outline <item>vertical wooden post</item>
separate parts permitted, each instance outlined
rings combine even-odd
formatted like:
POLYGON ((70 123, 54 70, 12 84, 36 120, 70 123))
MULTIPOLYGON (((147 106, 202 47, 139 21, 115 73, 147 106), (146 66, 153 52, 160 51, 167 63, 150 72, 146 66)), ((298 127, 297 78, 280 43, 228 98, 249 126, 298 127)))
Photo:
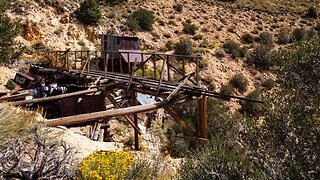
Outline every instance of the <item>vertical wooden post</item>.
POLYGON ((196 84, 199 85, 199 58, 196 58, 196 84))
MULTIPOLYGON (((134 130, 134 146, 135 150, 139 150, 139 135, 137 130, 134 130)), ((131 90, 132 104, 134 106, 136 106, 138 104, 137 101, 137 96, 136 92, 132 91, 131 90)), ((138 128, 138 118, 137 113, 134 113, 134 123, 138 128)))
POLYGON ((111 66, 111 71, 114 72, 114 64, 113 51, 111 51, 111 64, 112 68, 111 66))
POLYGON ((201 96, 203 97, 198 98, 198 122, 199 134, 201 138, 207 138, 207 103, 206 96, 201 96))
POLYGON ((170 71, 169 60, 169 55, 166 56, 167 62, 166 61, 167 65, 167 70, 168 72, 167 71, 168 75, 168 81, 171 81, 170 71))
MULTIPOLYGON (((95 51, 95 64, 94 62, 95 66, 95 69, 98 69, 98 53, 99 52, 95 51)), ((101 56, 102 56, 102 55, 101 54, 101 56)))
MULTIPOLYGON (((141 62, 139 63, 143 64, 144 63, 144 55, 141 51, 141 62)), ((141 69, 142 71, 142 75, 144 78, 145 73, 144 72, 144 65, 142 65, 141 69)))
POLYGON ((90 51, 87 51, 87 62, 88 60, 87 65, 87 75, 89 75, 90 69, 91 60, 90 57, 90 51))
POLYGON ((108 54, 105 52, 103 52, 104 56, 104 77, 106 80, 107 76, 108 66, 108 62, 109 54, 108 54))
POLYGON ((130 64, 131 66, 130 62, 131 64, 130 60, 130 56, 128 55, 130 55, 128 51, 127 55, 128 61, 128 72, 126 73, 131 74, 131 70, 130 67, 131 69, 130 64))
POLYGON ((156 63, 155 54, 153 54, 153 61, 154 75, 154 79, 157 79, 156 67, 156 63))

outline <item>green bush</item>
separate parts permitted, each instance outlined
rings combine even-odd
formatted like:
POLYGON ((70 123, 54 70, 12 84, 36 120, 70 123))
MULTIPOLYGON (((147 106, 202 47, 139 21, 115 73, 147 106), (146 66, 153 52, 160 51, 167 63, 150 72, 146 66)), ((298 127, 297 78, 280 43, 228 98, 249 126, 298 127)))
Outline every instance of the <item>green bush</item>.
POLYGON ((318 17, 318 13, 316 7, 312 6, 308 9, 308 10, 306 14, 307 17, 313 18, 317 18, 318 17))
POLYGON ((313 39, 313 38, 317 37, 318 32, 313 28, 309 28, 306 32, 306 39, 309 40, 313 39))
POLYGON ((254 39, 254 37, 249 33, 244 33, 241 37, 241 41, 246 44, 248 44, 253 43, 254 39))
POLYGON ((194 51, 193 45, 191 41, 187 39, 180 39, 179 42, 176 43, 174 50, 174 54, 179 55, 191 55, 195 52, 194 51))
POLYGON ((107 4, 108 3, 112 5, 117 5, 128 1, 126 0, 107 0, 107 4))
POLYGON ((273 47, 273 37, 271 33, 269 32, 262 32, 261 34, 260 32, 259 38, 260 44, 270 47, 270 48, 273 47))
POLYGON ((286 30, 285 29, 281 29, 277 38, 277 43, 282 44, 286 44, 290 42, 290 33, 286 30))
MULTIPOLYGON (((240 111, 241 113, 245 113, 251 115, 258 115, 260 111, 261 106, 262 105, 256 102, 246 101, 240 101, 240 105, 241 105, 240 111)), ((260 99, 259 98, 261 94, 261 91, 259 89, 255 89, 255 90, 247 95, 246 98, 254 100, 260 99)))
POLYGON ((187 33, 185 34, 195 35, 198 28, 196 25, 189 23, 184 23, 183 32, 187 33))
POLYGON ((223 49, 219 49, 215 51, 215 56, 218 58, 224 58, 225 56, 225 51, 223 49))
POLYGON ((240 45, 234 41, 232 40, 227 40, 223 45, 223 47, 227 53, 229 53, 233 58, 244 57, 245 57, 247 50, 244 48, 240 47, 240 45))
POLYGON ((257 45, 249 55, 247 59, 249 63, 251 63, 255 65, 257 67, 265 70, 269 70, 272 64, 272 54, 269 47, 264 45, 259 45, 258 47, 257 45))
POLYGON ((175 10, 176 11, 180 13, 181 11, 182 13, 183 8, 182 4, 178 3, 173 6, 173 7, 175 10))
POLYGON ((8 65, 12 59, 18 58, 22 53, 24 49, 20 46, 18 44, 15 40, 15 38, 20 32, 20 23, 17 21, 11 21, 7 16, 5 13, 10 7, 11 0, 5 1, 6 0, 1 0, 0 3, 0 65, 8 65))
POLYGON ((210 142, 202 149, 197 150, 192 153, 190 153, 189 158, 185 160, 181 167, 179 171, 180 179, 196 180, 200 180, 229 179, 264 179, 260 171, 252 160, 245 155, 244 147, 239 144, 235 143, 228 142, 226 138, 218 136, 210 140, 210 142))
POLYGON ((246 79, 243 75, 239 74, 237 74, 233 76, 229 82, 229 84, 233 87, 237 89, 241 92, 242 92, 242 93, 246 91, 247 89, 248 83, 249 85, 247 78, 246 79))
MULTIPOLYGON (((222 85, 220 91, 221 94, 226 95, 233 95, 233 87, 229 84, 224 84, 226 85, 222 85)), ((229 100, 231 99, 227 97, 224 99, 229 100)))
POLYGON ((153 12, 146 9, 141 8, 135 11, 129 16, 127 20, 127 24, 131 29, 136 30, 137 30, 137 25, 139 26, 139 30, 147 31, 151 31, 155 20, 154 14, 153 12), (133 27, 130 27, 130 25, 132 26, 133 24, 133 27))
POLYGON ((274 80, 270 78, 270 79, 265 80, 262 84, 262 86, 268 90, 271 90, 275 85, 275 81, 274 80))
POLYGON ((75 11, 75 12, 77 19, 78 19, 84 23, 89 25, 96 24, 102 17, 101 11, 100 11, 98 3, 97 4, 96 0, 85 0, 80 4, 80 8, 75 11))
POLYGON ((306 35, 306 30, 303 28, 295 28, 292 33, 291 40, 294 41, 301 41, 305 39, 306 35))
POLYGON ((165 45, 166 49, 170 51, 174 49, 175 49, 175 43, 172 41, 171 40, 167 41, 167 43, 165 45))
POLYGON ((16 85, 10 78, 5 85, 6 88, 10 90, 11 90, 15 89, 16 85))

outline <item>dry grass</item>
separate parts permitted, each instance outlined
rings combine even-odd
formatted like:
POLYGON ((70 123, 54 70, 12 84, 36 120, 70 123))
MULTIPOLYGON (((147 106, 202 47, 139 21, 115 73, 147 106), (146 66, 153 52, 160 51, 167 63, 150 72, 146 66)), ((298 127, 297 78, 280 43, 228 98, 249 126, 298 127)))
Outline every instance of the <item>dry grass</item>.
POLYGON ((38 113, 24 110, 20 108, 13 107, 5 104, 0 104, 0 144, 4 143, 7 139, 13 138, 19 136, 25 135, 29 129, 29 127, 31 127, 37 124, 38 123, 40 119, 40 115, 38 113))

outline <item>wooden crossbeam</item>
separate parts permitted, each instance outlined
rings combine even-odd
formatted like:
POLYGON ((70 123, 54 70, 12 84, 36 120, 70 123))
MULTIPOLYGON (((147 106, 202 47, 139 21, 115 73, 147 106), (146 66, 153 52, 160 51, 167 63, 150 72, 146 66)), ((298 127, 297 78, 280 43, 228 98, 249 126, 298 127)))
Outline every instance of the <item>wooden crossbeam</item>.
POLYGON ((0 98, 0 103, 3 102, 11 101, 19 99, 24 98, 27 96, 30 96, 31 94, 27 92, 25 92, 23 93, 14 95, 3 97, 0 98))
POLYGON ((66 125, 88 122, 108 117, 122 116, 131 114, 132 113, 138 113, 145 112, 161 108, 165 106, 168 106, 170 103, 166 101, 161 101, 163 102, 158 102, 151 104, 128 107, 119 109, 115 109, 104 111, 90 113, 71 116, 53 119, 46 120, 44 123, 47 125, 51 126, 66 125))
POLYGON ((50 101, 64 98, 74 96, 85 94, 88 94, 93 93, 98 91, 98 89, 88 89, 90 90, 85 90, 71 93, 63 94, 60 95, 47 97, 43 98, 37 98, 29 100, 25 100, 19 101, 11 102, 8 104, 15 106, 29 104, 34 103, 38 103, 50 101))
POLYGON ((171 92, 167 98, 167 101, 169 101, 176 96, 178 92, 181 88, 184 84, 185 86, 185 84, 189 79, 192 74, 188 74, 190 75, 187 75, 183 81, 176 87, 174 91, 171 92))
POLYGON ((195 131, 188 126, 185 122, 180 119, 176 113, 174 113, 174 111, 169 107, 164 107, 165 110, 173 119, 174 120, 185 129, 190 132, 194 135, 196 136, 196 135, 195 131))
MULTIPOLYGON (((125 118, 134 129, 140 134, 141 134, 140 129, 137 125, 136 126, 133 119, 132 121, 132 118, 127 114, 122 115, 125 117, 125 118)), ((115 107, 116 109, 120 109, 121 107, 116 101, 110 93, 111 92, 106 92, 106 96, 109 100, 115 107)))
MULTIPOLYGON (((90 60, 90 57, 87 57, 87 60, 86 60, 82 70, 81 71, 80 75, 82 75, 86 68, 86 67, 90 60)), ((87 73, 88 73, 88 72, 87 71, 87 73)))

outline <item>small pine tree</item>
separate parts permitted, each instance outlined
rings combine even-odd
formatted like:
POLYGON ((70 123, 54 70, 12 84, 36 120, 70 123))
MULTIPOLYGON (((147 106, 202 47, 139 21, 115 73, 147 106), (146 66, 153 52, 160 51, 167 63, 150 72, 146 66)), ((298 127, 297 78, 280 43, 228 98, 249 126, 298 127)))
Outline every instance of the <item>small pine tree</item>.
POLYGON ((76 13, 76 16, 79 20, 88 25, 98 24, 96 23, 101 19, 102 15, 100 10, 99 7, 98 2, 97 4, 96 0, 85 0, 80 4, 80 8, 76 10, 75 15, 76 13))
POLYGON ((9 64, 11 59, 18 58, 21 54, 23 50, 23 49, 20 45, 20 48, 14 39, 20 32, 20 27, 19 22, 14 22, 9 19, 5 14, 5 11, 9 9, 11 1, 1 0, 0 1, 0 64, 7 65, 9 64))

